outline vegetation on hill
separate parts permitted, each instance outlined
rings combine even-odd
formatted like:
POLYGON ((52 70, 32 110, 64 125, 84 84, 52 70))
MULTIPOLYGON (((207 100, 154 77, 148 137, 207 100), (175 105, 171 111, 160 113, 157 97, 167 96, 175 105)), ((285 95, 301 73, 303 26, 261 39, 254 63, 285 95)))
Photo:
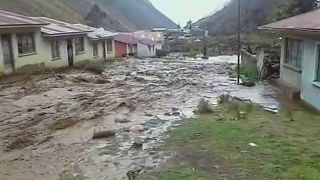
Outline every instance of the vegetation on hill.
POLYGON ((136 1, 128 0, 0 0, 0 9, 7 10, 31 16, 44 16, 74 23, 84 23, 88 21, 96 26, 104 27, 111 30, 126 31, 130 31, 148 29, 156 27, 161 27, 174 28, 177 26, 173 22, 158 10, 147 0, 134 0, 136 1))
MULTIPOLYGON (((256 32, 258 27, 265 24, 278 20, 289 17, 309 11, 313 9, 317 4, 315 0, 288 0, 284 1, 274 0, 241 0, 241 26, 242 32, 247 33, 256 32)), ((238 0, 231 0, 225 7, 211 16, 201 19, 194 24, 199 26, 204 29, 208 29, 211 35, 230 35, 236 33, 238 24, 236 23, 238 18, 238 9, 238 0)))

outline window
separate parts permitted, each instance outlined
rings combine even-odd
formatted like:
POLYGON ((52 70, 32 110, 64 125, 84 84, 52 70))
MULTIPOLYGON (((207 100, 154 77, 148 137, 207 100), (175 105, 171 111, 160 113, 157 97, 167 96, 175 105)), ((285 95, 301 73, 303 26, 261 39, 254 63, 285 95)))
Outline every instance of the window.
POLYGON ((301 68, 302 56, 303 47, 302 42, 301 40, 291 39, 286 39, 286 47, 285 56, 285 60, 284 62, 289 65, 293 66, 300 69, 301 68))
POLYGON ((36 52, 35 44, 34 35, 33 33, 20 33, 22 34, 17 34, 18 51, 19 55, 25 54, 32 53, 36 52))
POLYGON ((318 45, 317 48, 318 53, 317 54, 317 61, 316 64, 317 62, 316 67, 316 76, 315 80, 318 82, 320 82, 320 45, 318 45))
POLYGON ((93 56, 96 57, 98 56, 98 43, 93 43, 93 56))
POLYGON ((113 44, 112 40, 108 40, 107 43, 107 51, 108 53, 112 53, 113 51, 113 44))
POLYGON ((60 58, 60 45, 59 41, 52 41, 51 44, 51 48, 52 58, 55 59, 60 58))
POLYGON ((84 44, 84 38, 82 37, 77 38, 75 40, 75 45, 77 55, 79 53, 81 53, 85 51, 84 44))
POLYGON ((151 47, 152 46, 148 45, 149 53, 151 53, 151 47))

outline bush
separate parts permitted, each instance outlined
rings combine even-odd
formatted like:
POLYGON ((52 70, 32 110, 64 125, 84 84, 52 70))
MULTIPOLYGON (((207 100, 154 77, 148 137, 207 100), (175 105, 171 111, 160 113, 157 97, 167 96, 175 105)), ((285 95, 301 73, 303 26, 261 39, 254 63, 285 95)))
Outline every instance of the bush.
POLYGON ((241 84, 245 86, 249 86, 250 87, 255 86, 256 82, 258 82, 260 78, 259 75, 258 69, 256 68, 243 66, 243 67, 240 68, 240 77, 242 81, 242 83, 241 84))
POLYGON ((219 96, 218 99, 218 104, 223 104, 229 102, 230 102, 231 98, 232 97, 228 94, 223 94, 219 96))
POLYGON ((203 114, 212 113, 213 111, 209 103, 209 101, 206 101, 203 97, 199 102, 197 106, 197 108, 196 113, 203 114))

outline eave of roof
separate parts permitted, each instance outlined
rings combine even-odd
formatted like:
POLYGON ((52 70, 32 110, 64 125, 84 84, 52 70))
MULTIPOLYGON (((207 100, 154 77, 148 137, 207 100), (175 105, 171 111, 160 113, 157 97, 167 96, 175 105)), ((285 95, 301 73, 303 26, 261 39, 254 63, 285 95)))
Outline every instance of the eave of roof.
POLYGON ((12 28, 31 27, 40 27, 48 24, 49 23, 42 22, 34 19, 30 17, 14 13, 2 10, 0 10, 0 27, 3 28, 12 28))
POLYGON ((320 32, 320 10, 316 10, 303 14, 295 16, 285 19, 275 22, 259 27, 260 30, 262 30, 278 32, 288 31, 293 32, 312 32, 310 33, 316 32, 320 32))

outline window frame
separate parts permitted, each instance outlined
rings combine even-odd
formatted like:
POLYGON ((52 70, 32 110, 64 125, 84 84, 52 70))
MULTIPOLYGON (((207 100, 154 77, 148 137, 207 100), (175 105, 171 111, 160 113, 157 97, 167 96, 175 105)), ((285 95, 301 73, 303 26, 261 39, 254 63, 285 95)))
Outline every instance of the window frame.
POLYGON ((301 70, 302 66, 303 56, 304 52, 304 48, 303 39, 293 38, 287 37, 289 38, 285 38, 285 49, 284 61, 283 63, 287 66, 291 67, 298 70, 301 70), (293 51, 296 50, 295 55, 293 55, 293 51), (290 50, 290 54, 289 51, 289 49, 290 50), (291 42, 290 44, 288 43, 291 42), (295 43, 297 44, 294 44, 295 43), (290 49, 289 48, 290 46, 290 49), (298 58, 300 59, 297 59, 298 58))
POLYGON ((35 33, 31 32, 26 32, 24 33, 17 33, 16 35, 17 47, 19 56, 28 55, 28 54, 32 54, 36 53, 36 46, 35 37, 35 33), (26 42, 23 42, 24 41, 26 42))
POLYGON ((107 40, 106 42, 107 50, 108 55, 109 54, 113 53, 113 40, 107 40), (111 47, 112 48, 109 47, 110 45, 111 47))
POLYGON ((314 82, 320 82, 320 43, 317 43, 316 46, 316 56, 315 71, 315 75, 314 82))
POLYGON ((56 40, 52 40, 50 44, 51 44, 51 56, 53 60, 60 59, 61 59, 60 46, 60 41, 56 40))
POLYGON ((93 51, 93 55, 94 57, 98 57, 99 55, 99 53, 98 42, 93 42, 92 45, 93 51))
POLYGON ((76 37, 75 40, 75 48, 76 54, 81 54, 85 52, 85 38, 83 37, 76 37))

